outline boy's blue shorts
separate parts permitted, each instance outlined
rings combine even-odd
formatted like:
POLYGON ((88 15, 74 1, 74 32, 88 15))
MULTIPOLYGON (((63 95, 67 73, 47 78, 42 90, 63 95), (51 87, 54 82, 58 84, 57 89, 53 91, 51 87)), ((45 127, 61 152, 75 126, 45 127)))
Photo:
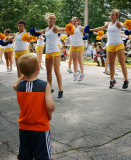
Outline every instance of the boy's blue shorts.
POLYGON ((51 147, 50 142, 50 131, 34 131, 20 130, 19 128, 19 134, 20 144, 19 149, 18 160, 33 160, 33 157, 36 160, 53 160, 52 155, 51 147))

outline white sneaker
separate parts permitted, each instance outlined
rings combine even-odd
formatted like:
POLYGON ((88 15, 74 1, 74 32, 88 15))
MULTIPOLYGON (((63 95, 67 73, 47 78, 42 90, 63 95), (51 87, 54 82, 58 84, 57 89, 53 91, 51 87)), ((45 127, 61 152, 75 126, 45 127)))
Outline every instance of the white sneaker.
POLYGON ((104 70, 106 71, 102 72, 108 75, 110 75, 109 71, 108 70, 104 70))
POLYGON ((119 76, 118 75, 115 71, 115 76, 119 76))
POLYGON ((76 81, 79 75, 80 74, 75 73, 74 76, 74 81, 76 81))
POLYGON ((10 68, 7 68, 7 72, 10 72, 10 68))
POLYGON ((10 72, 13 71, 12 67, 11 69, 10 67, 10 72))
POLYGON ((70 69, 66 70, 70 73, 72 73, 74 72, 70 69))
POLYGON ((82 81, 84 79, 85 75, 83 74, 81 74, 78 79, 78 81, 82 81))

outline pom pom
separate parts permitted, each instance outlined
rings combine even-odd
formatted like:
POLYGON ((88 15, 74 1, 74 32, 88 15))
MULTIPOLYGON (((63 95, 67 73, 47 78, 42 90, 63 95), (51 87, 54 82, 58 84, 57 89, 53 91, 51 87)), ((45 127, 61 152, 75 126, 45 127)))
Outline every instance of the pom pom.
POLYGON ((32 40, 32 36, 29 36, 26 41, 27 42, 31 42, 32 40))
POLYGON ((21 38, 23 41, 27 41, 29 35, 26 33, 24 33, 21 38))
POLYGON ((32 35, 32 40, 33 42, 37 41, 37 37, 33 36, 32 35))
POLYGON ((124 23, 124 24, 128 30, 131 30, 131 20, 126 20, 124 23))
POLYGON ((9 43, 4 43, 4 41, 2 40, 0 40, 0 45, 4 46, 8 46, 6 45, 13 43, 12 41, 8 42, 9 43))
POLYGON ((4 44, 3 40, 0 40, 0 45, 5 46, 5 42, 4 44))
POLYGON ((101 40, 102 38, 98 36, 96 36, 96 40, 101 40))
POLYGON ((127 30, 124 31, 125 35, 129 35, 131 33, 127 30))
POLYGON ((65 41, 67 37, 68 39, 68 36, 67 35, 63 35, 65 36, 62 36, 62 40, 65 41))
POLYGON ((34 37, 35 36, 38 37, 42 34, 39 33, 35 33, 34 37))
POLYGON ((75 33, 75 29, 73 25, 71 24, 67 24, 65 27, 65 32, 69 35, 73 35, 75 33))
POLYGON ((90 29, 90 26, 86 26, 84 29, 85 34, 86 33, 89 33, 90 29))
POLYGON ((35 35, 36 31, 35 33, 35 28, 33 28, 35 27, 31 28, 29 32, 30 32, 31 35, 35 35))
POLYGON ((37 37, 29 35, 30 34, 24 33, 21 38, 23 41, 27 42, 31 42, 31 41, 35 42, 37 39, 37 37))
POLYGON ((0 34, 0 39, 3 40, 5 39, 5 35, 1 33, 0 34))
POLYGON ((129 39, 131 39, 131 35, 129 35, 129 39))
POLYGON ((6 39, 9 39, 9 36, 7 36, 6 39))
POLYGON ((89 31, 89 34, 92 35, 94 34, 94 31, 89 31))
POLYGON ((98 31, 98 36, 101 37, 104 35, 104 31, 98 31))
POLYGON ((83 40, 87 40, 88 39, 88 35, 84 35, 82 38, 83 40))
POLYGON ((40 33, 36 33, 36 29, 34 27, 32 28, 31 28, 29 32, 30 32, 30 35, 33 35, 37 37, 41 35, 40 33))
POLYGON ((7 43, 11 44, 14 42, 10 41, 7 43))

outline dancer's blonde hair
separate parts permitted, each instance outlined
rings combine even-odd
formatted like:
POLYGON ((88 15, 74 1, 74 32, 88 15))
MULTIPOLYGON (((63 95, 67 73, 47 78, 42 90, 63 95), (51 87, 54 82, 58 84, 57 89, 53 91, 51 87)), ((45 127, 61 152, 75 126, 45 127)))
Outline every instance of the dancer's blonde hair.
POLYGON ((120 10, 116 9, 113 9, 111 12, 115 13, 118 18, 120 14, 120 10))
POLYGON ((79 21, 79 18, 77 17, 72 17, 72 20, 75 19, 78 21, 79 21))
POLYGON ((45 18, 46 22, 51 16, 54 16, 56 18, 55 14, 53 13, 49 13, 45 15, 45 18))
POLYGON ((11 31, 11 29, 6 29, 3 31, 9 34, 11 31))

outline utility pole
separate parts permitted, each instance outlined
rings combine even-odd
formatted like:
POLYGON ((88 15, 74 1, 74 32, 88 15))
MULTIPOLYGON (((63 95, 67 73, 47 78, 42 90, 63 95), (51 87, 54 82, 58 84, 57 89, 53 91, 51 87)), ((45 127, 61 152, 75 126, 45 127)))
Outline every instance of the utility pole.
POLYGON ((85 0, 85 12, 84 16, 85 14, 84 19, 84 26, 87 26, 88 24, 88 0, 85 0))
MULTIPOLYGON (((84 16, 84 26, 87 26, 88 24, 88 0, 85 0, 85 9, 84 13, 85 11, 84 16)), ((88 40, 87 40, 83 42, 85 43, 84 44, 85 48, 87 48, 88 44, 88 40)), ((85 52, 86 52, 86 51, 85 50, 85 52)))

